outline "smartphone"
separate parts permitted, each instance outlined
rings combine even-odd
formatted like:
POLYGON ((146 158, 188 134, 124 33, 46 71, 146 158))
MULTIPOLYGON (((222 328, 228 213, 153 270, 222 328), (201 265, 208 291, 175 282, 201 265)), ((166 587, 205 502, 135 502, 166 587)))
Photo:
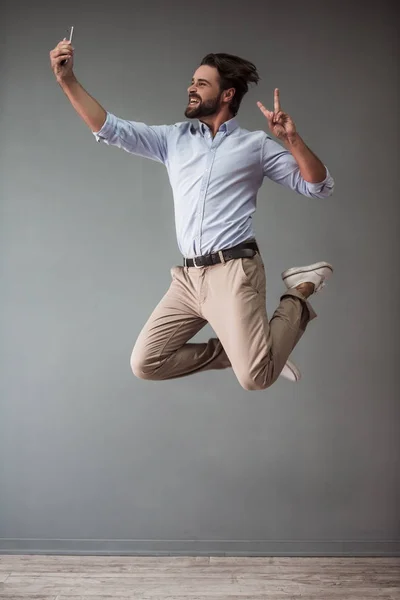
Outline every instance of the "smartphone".
MULTIPOLYGON (((69 37, 69 42, 72 42, 72 39, 74 28, 75 27, 71 26, 69 37)), ((64 59, 64 60, 59 64, 64 65, 67 63, 68 59, 64 59)))

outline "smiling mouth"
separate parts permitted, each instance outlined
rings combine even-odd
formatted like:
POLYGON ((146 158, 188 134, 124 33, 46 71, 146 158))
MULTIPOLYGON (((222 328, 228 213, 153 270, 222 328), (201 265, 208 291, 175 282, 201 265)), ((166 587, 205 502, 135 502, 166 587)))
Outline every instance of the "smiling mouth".
POLYGON ((201 101, 195 98, 191 98, 189 101, 189 105, 192 106, 198 105, 200 102, 201 101))

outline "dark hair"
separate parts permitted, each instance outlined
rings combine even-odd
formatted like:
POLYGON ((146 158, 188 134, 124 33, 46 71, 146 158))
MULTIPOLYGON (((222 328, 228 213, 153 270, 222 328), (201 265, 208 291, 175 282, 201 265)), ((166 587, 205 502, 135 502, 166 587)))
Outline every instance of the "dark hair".
POLYGON ((211 53, 202 58, 201 64, 215 67, 218 71, 220 78, 220 86, 221 92, 230 88, 235 88, 235 93, 230 104, 230 109, 234 116, 237 114, 243 97, 248 92, 248 84, 253 83, 258 84, 260 77, 254 64, 237 56, 224 53, 215 54, 211 53))

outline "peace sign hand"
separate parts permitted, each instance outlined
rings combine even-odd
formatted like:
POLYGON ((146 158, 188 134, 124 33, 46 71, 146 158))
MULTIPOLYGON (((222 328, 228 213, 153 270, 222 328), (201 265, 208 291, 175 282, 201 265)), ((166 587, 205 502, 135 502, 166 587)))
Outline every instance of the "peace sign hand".
POLYGON ((296 128, 294 123, 290 116, 282 111, 280 106, 279 89, 275 87, 274 96, 274 112, 269 111, 261 102, 256 102, 261 111, 267 119, 270 131, 279 139, 285 141, 296 135, 296 128))

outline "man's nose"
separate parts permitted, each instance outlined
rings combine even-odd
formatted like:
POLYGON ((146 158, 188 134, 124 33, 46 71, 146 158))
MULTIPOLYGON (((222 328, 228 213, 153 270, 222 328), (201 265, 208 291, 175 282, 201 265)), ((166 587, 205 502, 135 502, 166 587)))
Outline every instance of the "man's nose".
POLYGON ((190 87, 189 85, 188 91, 189 95, 191 93, 196 93, 197 91, 197 89, 195 85, 193 83, 190 87))

